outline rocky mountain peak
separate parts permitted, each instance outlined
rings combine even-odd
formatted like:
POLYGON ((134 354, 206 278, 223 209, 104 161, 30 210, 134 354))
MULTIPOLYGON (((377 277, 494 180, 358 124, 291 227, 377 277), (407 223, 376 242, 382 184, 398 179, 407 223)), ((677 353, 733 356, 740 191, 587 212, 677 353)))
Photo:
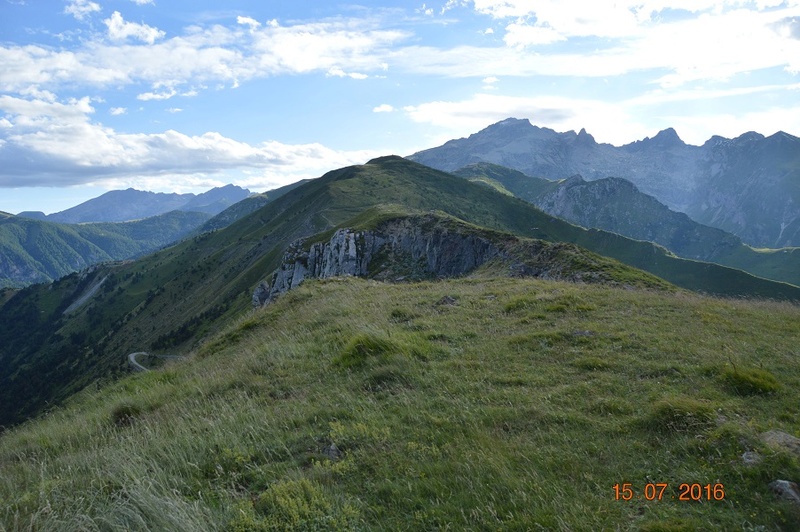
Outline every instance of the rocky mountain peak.
POLYGON ((794 145, 800 145, 800 138, 794 136, 789 134, 782 131, 779 131, 774 134, 766 138, 767 142, 772 145, 785 145, 789 146, 794 145))
POLYGON ((737 143, 749 143, 764 140, 765 136, 759 133, 752 131, 745 133, 734 139, 737 143))
POLYGON ((597 144, 593 136, 587 132, 585 128, 582 128, 577 135, 576 141, 580 144, 586 145, 597 144))
POLYGON ((490 127, 497 126, 497 127, 520 126, 524 126, 533 127, 529 120, 530 119, 521 119, 510 117, 497 123, 490 127))
POLYGON ((657 144, 661 146, 671 146, 676 145, 681 146, 686 145, 680 138, 675 129, 670 127, 661 131, 654 137, 650 140, 657 144))
POLYGON ((568 187, 582 184, 586 182, 580 174, 576 174, 568 178, 563 181, 563 186, 568 187))

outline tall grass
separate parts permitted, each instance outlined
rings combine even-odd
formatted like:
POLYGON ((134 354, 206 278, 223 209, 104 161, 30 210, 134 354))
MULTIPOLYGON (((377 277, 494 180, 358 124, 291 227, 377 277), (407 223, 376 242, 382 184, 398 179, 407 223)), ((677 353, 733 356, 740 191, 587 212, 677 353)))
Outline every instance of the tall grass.
POLYGON ((792 391, 800 384, 797 326, 800 310, 787 304, 741 301, 540 281, 477 279, 396 286, 354 279, 308 283, 205 343, 189 359, 79 395, 66 408, 4 434, 0 440, 0 530, 89 530, 476 529, 496 530, 715 529, 795 529, 800 522, 797 510, 771 494, 766 484, 776 479, 800 480, 797 457, 765 447, 758 436, 768 429, 800 434, 800 408, 792 391), (771 375, 781 387, 768 393, 742 394, 727 380, 734 364, 740 373, 751 367, 771 375), (680 483, 724 484, 725 500, 677 501, 680 483), (615 500, 613 485, 629 483, 641 497, 646 483, 670 484, 663 501, 615 500), (762 462, 746 466, 740 457, 746 451, 758 451, 762 462))

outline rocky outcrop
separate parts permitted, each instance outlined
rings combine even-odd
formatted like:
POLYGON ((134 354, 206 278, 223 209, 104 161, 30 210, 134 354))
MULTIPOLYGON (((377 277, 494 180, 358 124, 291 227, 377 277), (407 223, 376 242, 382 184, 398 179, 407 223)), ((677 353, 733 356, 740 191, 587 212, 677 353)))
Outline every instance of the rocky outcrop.
POLYGON ((457 227, 449 227, 433 216, 418 218, 401 218, 382 224, 379 229, 363 231, 339 228, 327 242, 316 242, 306 249, 303 241, 296 241, 285 254, 281 265, 268 282, 262 282, 253 293, 253 304, 258 306, 299 285, 307 278, 321 279, 340 276, 353 276, 392 280, 457 277, 469 273, 494 258, 509 258, 498 245, 477 233, 460 231, 457 227))
POLYGON ((259 284, 252 296, 253 306, 265 305, 279 295, 298 286, 306 279, 321 279, 344 276, 355 276, 387 281, 407 281, 458 277, 469 274, 484 266, 491 268, 491 274, 586 283, 604 283, 627 287, 638 286, 660 289, 668 286, 664 281, 640 271, 631 276, 632 269, 568 243, 519 238, 509 234, 476 227, 443 215, 432 213, 425 215, 403 216, 387 220, 368 230, 339 229, 329 238, 319 241, 297 240, 284 254, 282 264, 269 279, 259 284))

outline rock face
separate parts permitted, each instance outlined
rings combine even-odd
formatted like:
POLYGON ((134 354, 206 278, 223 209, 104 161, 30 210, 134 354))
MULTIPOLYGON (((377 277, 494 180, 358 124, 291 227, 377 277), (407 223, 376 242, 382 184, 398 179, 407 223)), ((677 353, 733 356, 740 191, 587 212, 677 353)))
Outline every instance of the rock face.
POLYGON ((618 178, 607 178, 587 182, 580 176, 574 176, 558 184, 558 187, 535 198, 532 203, 546 212, 585 227, 592 227, 614 232, 639 240, 651 241, 663 245, 680 256, 705 261, 713 261, 719 256, 741 245, 741 240, 732 234, 693 221, 685 214, 672 211, 651 196, 642 193, 629 181, 618 178))
POLYGON ((468 137, 450 141, 439 147, 415 153, 409 159, 441 170, 453 171, 468 165, 483 162, 498 164, 534 176, 555 180, 566 179, 578 173, 590 181, 610 177, 619 177, 632 182, 644 193, 652 196, 673 210, 685 213, 697 222, 733 233, 749 244, 761 247, 800 246, 800 138, 781 132, 768 137, 755 133, 747 133, 734 139, 714 137, 701 146, 686 145, 671 128, 652 137, 619 147, 598 143, 586 131, 561 133, 531 125, 527 120, 507 119, 468 137))
POLYGON ((488 239, 475 234, 456 231, 436 222, 433 217, 427 217, 420 223, 410 218, 402 218, 382 225, 380 229, 368 231, 354 231, 350 229, 341 229, 335 232, 328 242, 313 243, 308 250, 304 250, 303 241, 295 242, 285 254, 282 265, 273 275, 269 282, 262 282, 253 294, 253 304, 259 306, 302 283, 307 278, 321 279, 340 276, 372 277, 377 279, 432 278, 456 277, 469 273, 493 258, 508 257, 500 248, 488 239))
MULTIPOLYGON (((260 283, 252 295, 253 305, 257 307, 268 303, 281 294, 298 286, 306 279, 321 279, 344 276, 355 276, 387 281, 407 281, 457 277, 469 274, 482 267, 489 269, 491 274, 513 277, 528 277, 586 283, 603 283, 629 288, 635 286, 659 289, 669 287, 663 280, 639 270, 633 269, 569 243, 520 238, 510 234, 477 227, 441 214, 432 213, 424 215, 402 215, 384 220, 368 230, 340 229, 322 241, 295 241, 285 253, 281 265, 267 280, 260 283)), ((454 304, 445 299, 440 304, 454 304)))

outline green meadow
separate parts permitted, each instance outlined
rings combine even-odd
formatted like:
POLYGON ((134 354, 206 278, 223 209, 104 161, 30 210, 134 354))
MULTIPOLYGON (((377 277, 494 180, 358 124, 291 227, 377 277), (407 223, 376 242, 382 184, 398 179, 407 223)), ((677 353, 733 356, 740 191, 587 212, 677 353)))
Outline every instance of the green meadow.
POLYGON ((190 358, 79 393, 59 409, 0 435, 0 530, 796 530, 800 525, 799 508, 777 498, 767 486, 774 479, 800 479, 798 456, 766 444, 761 436, 772 429, 800 436, 798 307, 787 303, 713 298, 676 290, 642 290, 536 280, 503 279, 485 271, 461 280, 395 284, 348 278, 308 282, 263 309, 253 311, 187 354, 190 358), (751 464, 742 458, 747 451, 758 458, 751 464))

